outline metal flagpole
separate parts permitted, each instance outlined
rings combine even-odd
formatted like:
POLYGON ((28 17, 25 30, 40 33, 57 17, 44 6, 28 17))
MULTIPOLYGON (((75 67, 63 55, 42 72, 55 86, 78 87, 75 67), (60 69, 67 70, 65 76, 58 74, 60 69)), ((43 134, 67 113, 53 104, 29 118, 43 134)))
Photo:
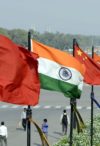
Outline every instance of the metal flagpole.
MULTIPOLYGON (((76 107, 76 99, 70 99, 70 104, 71 108, 70 115, 70 141, 69 146, 72 146, 73 144, 73 128, 77 127, 76 126, 76 121, 74 112, 73 107, 73 103, 76 107), (74 120, 75 120, 75 121, 74 122, 74 120)), ((76 39, 73 39, 73 57, 74 55, 74 44, 76 43, 76 39)))
MULTIPOLYGON (((92 97, 94 97, 94 86, 92 84, 91 89, 91 127, 90 131, 91 135, 91 146, 93 146, 93 114, 94 112, 93 101, 92 97)), ((92 59, 94 56, 94 46, 92 46, 92 59)))
POLYGON ((70 116, 70 141, 69 146, 72 146, 73 144, 73 99, 70 99, 71 110, 70 113, 71 111, 70 116))
MULTIPOLYGON (((73 114, 73 127, 75 130, 76 126, 76 117, 74 112, 73 114)), ((74 46, 77 42, 76 43, 76 39, 73 39, 73 56, 75 56, 75 53, 74 46)), ((76 99, 73 99, 73 103, 76 108, 77 105, 77 103, 76 99)))
MULTIPOLYGON (((26 111, 27 123, 27 146, 31 146, 31 124, 29 120, 30 117, 32 117, 32 111, 30 105, 28 105, 28 107, 26 111)), ((32 33, 28 32, 28 50, 31 51, 31 34, 32 33)))

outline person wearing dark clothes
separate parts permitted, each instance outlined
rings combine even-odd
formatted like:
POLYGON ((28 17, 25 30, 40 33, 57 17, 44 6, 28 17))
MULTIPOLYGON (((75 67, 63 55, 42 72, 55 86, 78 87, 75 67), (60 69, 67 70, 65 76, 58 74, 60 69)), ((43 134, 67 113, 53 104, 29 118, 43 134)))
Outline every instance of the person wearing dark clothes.
POLYGON ((60 122, 62 125, 62 131, 63 135, 67 134, 67 132, 69 120, 66 110, 63 110, 63 113, 60 118, 60 122))

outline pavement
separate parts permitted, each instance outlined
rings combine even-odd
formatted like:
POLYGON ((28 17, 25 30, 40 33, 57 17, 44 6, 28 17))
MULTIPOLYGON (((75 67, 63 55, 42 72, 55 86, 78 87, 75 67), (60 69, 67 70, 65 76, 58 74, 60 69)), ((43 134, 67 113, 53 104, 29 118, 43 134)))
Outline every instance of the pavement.
MULTIPOLYGON (((37 106, 33 107, 31 107, 32 111, 32 115, 33 119, 37 122, 40 127, 44 118, 46 118, 48 119, 49 129, 48 141, 51 146, 58 141, 62 137, 60 121, 60 116, 62 113, 63 109, 67 108, 67 112, 70 118, 70 99, 65 97, 64 96, 62 93, 54 92, 43 90, 41 90, 40 98, 39 103, 37 106)), ((26 107, 27 106, 22 106, 5 103, 1 102, 0 105, 0 122, 4 120, 8 128, 8 146, 19 146, 24 145, 22 146, 27 146, 27 132, 23 130, 23 128, 19 125, 21 113, 24 107, 26 107)), ((84 86, 83 92, 81 98, 77 100, 77 106, 79 111, 85 122, 89 120, 90 122, 91 106, 90 94, 91 92, 91 86, 84 86)), ((41 143, 39 135, 36 129, 32 123, 31 128, 31 146, 41 146, 41 143)), ((97 99, 100 104, 100 97, 99 99, 100 93, 99 91, 100 89, 99 85, 98 87, 94 87, 95 98, 97 99)), ((95 104, 94 105, 94 116, 100 113, 100 108, 99 110, 95 104)), ((69 127, 68 130, 69 132, 69 127)))

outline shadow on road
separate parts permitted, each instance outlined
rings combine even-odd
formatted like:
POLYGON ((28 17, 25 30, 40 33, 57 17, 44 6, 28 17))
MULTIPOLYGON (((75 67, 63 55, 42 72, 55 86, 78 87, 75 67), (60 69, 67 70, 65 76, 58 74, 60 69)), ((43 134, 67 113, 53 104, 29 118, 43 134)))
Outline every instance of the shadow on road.
POLYGON ((60 132, 55 131, 52 133, 62 136, 62 133, 60 132))
POLYGON ((22 128, 15 128, 17 129, 15 130, 24 131, 24 129, 22 128))
POLYGON ((48 133, 48 138, 51 137, 58 140, 61 138, 59 137, 57 137, 53 135, 49 134, 48 133))
MULTIPOLYGON (((60 139, 60 137, 56 137, 57 135, 62 136, 62 133, 54 131, 53 134, 52 136, 52 134, 48 134, 48 137, 51 137, 58 140, 60 139), (56 134, 56 136, 53 135, 56 134)), ((38 133, 38 131, 36 129, 34 132, 38 133)))
POLYGON ((42 145, 37 143, 33 143, 33 145, 38 146, 42 146, 42 145))

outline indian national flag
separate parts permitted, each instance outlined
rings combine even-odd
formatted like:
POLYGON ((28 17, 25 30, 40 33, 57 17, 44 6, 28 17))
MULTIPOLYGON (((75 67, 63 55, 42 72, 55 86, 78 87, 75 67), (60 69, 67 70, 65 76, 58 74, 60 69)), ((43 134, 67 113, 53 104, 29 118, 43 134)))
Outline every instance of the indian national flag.
POLYGON ((49 90, 58 91, 64 93, 65 96, 72 98, 79 98, 81 94, 83 83, 84 68, 83 67, 81 63, 77 61, 74 57, 67 53, 59 50, 52 47, 50 47, 34 40, 32 40, 32 52, 37 53, 39 56, 39 60, 38 58, 39 64, 39 68, 38 70, 40 77, 41 88, 49 90))

